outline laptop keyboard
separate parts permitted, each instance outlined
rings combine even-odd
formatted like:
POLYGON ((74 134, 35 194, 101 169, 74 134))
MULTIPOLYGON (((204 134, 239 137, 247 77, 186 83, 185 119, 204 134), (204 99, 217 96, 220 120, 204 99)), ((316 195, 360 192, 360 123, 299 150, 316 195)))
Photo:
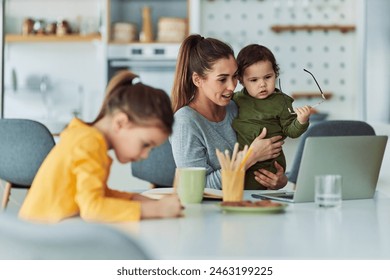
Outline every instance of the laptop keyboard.
POLYGON ((288 194, 275 194, 274 196, 281 198, 289 199, 293 199, 294 195, 295 194, 292 193, 288 194))
POLYGON ((282 198, 289 199, 293 199, 294 195, 294 192, 290 192, 288 193, 275 193, 271 194, 272 196, 282 198))
POLYGON ((256 194, 252 194, 252 197, 256 198, 265 199, 269 199, 269 197, 280 198, 291 200, 292 200, 294 196, 294 192, 283 192, 279 193, 268 193, 256 194))

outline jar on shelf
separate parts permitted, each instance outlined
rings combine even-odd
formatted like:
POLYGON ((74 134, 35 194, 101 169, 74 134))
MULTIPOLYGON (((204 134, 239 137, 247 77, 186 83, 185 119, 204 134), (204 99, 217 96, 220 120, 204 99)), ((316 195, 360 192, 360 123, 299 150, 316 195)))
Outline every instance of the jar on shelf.
POLYGON ((187 22, 185 18, 162 17, 158 20, 158 26, 157 41, 162 42, 181 42, 185 39, 187 32, 187 22))
POLYGON ((71 33, 70 24, 65 20, 61 20, 57 22, 56 33, 57 36, 62 36, 67 35, 71 33))
POLYGON ((52 23, 48 23, 46 26, 45 30, 46 34, 51 35, 55 35, 56 33, 57 26, 56 22, 50 22, 52 23))
POLYGON ((34 33, 33 26, 34 28, 34 20, 31 18, 25 18, 22 25, 22 35, 29 35, 34 33))
POLYGON ((142 31, 140 34, 140 41, 150 43, 148 42, 153 42, 153 33, 152 24, 151 9, 149 6, 145 6, 142 10, 142 31))
POLYGON ((113 24, 113 34, 112 39, 117 42, 123 42, 125 43, 132 42, 136 41, 137 37, 137 27, 134 23, 124 22, 118 22, 113 24))
POLYGON ((39 20, 35 20, 33 27, 33 32, 36 34, 40 35, 44 35, 45 33, 45 21, 42 19, 37 19, 39 20))

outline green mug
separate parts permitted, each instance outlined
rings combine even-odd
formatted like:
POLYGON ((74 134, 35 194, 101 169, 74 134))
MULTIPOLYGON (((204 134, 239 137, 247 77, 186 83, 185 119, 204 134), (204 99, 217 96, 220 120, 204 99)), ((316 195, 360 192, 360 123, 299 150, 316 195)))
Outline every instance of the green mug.
POLYGON ((206 169, 202 167, 189 167, 185 168, 176 168, 175 183, 176 190, 182 204, 194 204, 201 203, 203 199, 203 195, 206 182, 206 169))

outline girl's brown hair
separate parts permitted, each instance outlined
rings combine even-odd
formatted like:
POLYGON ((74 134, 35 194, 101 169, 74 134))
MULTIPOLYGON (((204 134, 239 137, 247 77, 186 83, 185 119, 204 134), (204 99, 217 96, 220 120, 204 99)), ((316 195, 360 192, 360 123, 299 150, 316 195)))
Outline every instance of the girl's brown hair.
POLYGON ((240 82, 246 69, 252 65, 258 62, 263 61, 270 61, 277 78, 279 75, 279 67, 273 54, 267 47, 260 45, 256 44, 252 44, 245 47, 238 53, 237 58, 238 69, 237 72, 240 82))
POLYGON ((117 73, 110 81, 106 89, 106 95, 99 113, 95 120, 91 123, 94 124, 105 116, 117 111, 125 113, 130 121, 136 125, 143 126, 155 126, 160 128, 167 133, 171 134, 174 119, 169 96, 162 90, 151 87, 139 82, 135 82, 135 78, 139 77, 132 72, 124 70, 117 73))
POLYGON ((229 59, 231 56, 234 57, 234 52, 231 46, 217 39, 211 38, 205 38, 197 34, 194 34, 189 36, 183 41, 179 51, 173 87, 171 95, 173 112, 175 112, 184 106, 188 105, 196 93, 196 87, 193 83, 191 74, 196 73, 205 79, 207 72, 211 70, 216 61, 223 58, 229 59))

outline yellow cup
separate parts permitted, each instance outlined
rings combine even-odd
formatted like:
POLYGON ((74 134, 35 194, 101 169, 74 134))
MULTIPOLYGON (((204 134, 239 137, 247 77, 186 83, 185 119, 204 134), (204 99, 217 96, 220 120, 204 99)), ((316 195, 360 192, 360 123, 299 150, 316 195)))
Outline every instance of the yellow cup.
POLYGON ((245 176, 245 172, 243 169, 235 170, 227 170, 223 169, 221 170, 222 180, 222 185, 223 201, 225 202, 230 201, 228 202, 233 202, 242 201, 243 199, 244 184, 245 176))

